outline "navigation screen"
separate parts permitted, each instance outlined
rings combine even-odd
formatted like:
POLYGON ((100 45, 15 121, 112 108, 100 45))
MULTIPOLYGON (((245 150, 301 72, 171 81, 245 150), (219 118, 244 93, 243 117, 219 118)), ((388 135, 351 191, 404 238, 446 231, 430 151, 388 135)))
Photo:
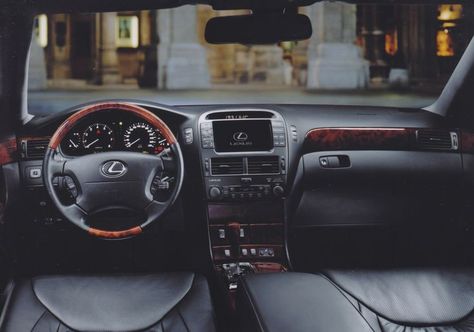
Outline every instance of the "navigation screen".
POLYGON ((273 139, 271 125, 271 121, 267 120, 234 120, 230 121, 213 121, 213 127, 215 150, 219 152, 258 151, 270 151, 273 147, 273 139))

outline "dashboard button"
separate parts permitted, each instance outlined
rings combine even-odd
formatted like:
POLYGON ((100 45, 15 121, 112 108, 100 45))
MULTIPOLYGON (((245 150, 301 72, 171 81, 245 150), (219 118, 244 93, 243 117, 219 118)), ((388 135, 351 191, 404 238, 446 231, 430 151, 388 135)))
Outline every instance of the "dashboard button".
POLYGON ((42 174, 42 169, 39 167, 30 167, 32 168, 28 168, 28 175, 30 179, 36 179, 41 178, 42 174))
POLYGON ((185 144, 192 144, 193 142, 193 129, 191 128, 185 128, 184 131, 184 138, 185 144))
POLYGON ((329 167, 329 162, 327 157, 320 157, 319 160, 321 167, 325 168, 329 167))

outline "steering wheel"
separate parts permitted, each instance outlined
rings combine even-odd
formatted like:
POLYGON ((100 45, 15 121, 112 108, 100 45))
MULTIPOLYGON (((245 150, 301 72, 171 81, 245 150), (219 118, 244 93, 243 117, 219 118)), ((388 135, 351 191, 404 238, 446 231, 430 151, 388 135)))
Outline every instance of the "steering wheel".
POLYGON ((179 143, 170 129, 161 119, 151 112, 137 105, 119 102, 95 104, 84 108, 73 114, 61 124, 51 138, 44 160, 43 167, 44 181, 53 202, 66 219, 92 235, 102 238, 113 239, 127 238, 142 233, 143 229, 160 218, 174 202, 179 194, 183 179, 183 158, 179 143), (133 152, 117 151, 103 152, 76 157, 65 157, 60 150, 61 142, 77 123, 89 115, 108 110, 118 110, 132 113, 158 129, 171 146, 167 153, 155 155, 133 152), (91 220, 97 221, 98 215, 104 215, 115 210, 115 218, 104 218, 109 221, 105 227, 98 228, 90 226, 91 220), (134 221, 126 226, 118 225, 114 221, 120 220, 121 213, 116 211, 128 211, 134 221), (66 189, 71 193, 69 202, 65 202, 57 191, 58 181, 62 181, 66 189), (163 182, 161 177, 164 172, 173 174, 174 182, 163 182), (167 190, 166 200, 158 200, 157 192, 167 190))

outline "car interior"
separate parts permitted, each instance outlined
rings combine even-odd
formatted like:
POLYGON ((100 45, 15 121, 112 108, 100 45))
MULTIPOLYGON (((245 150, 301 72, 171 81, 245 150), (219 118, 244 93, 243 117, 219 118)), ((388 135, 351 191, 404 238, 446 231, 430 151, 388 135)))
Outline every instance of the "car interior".
MULTIPOLYGON (((370 106, 351 104, 330 103, 256 103, 242 95, 241 102, 177 104, 126 98, 87 98, 87 90, 81 102, 60 111, 37 115, 29 107, 28 75, 35 18, 38 14, 97 13, 164 9, 205 5, 223 13, 208 21, 203 33, 208 44, 263 45, 305 40, 318 33, 317 25, 300 11, 320 0, 132 0, 20 0, 2 0, 0 10, 0 258, 0 331, 37 331, 362 331, 395 332, 474 331, 474 166, 474 26, 467 17, 466 46, 432 104, 425 107, 370 106), (226 10, 240 10, 245 14, 225 16, 226 10)), ((406 5, 462 4, 474 14, 471 1, 402 1, 406 5)), ((392 5, 398 1, 352 1, 345 4, 392 5)))

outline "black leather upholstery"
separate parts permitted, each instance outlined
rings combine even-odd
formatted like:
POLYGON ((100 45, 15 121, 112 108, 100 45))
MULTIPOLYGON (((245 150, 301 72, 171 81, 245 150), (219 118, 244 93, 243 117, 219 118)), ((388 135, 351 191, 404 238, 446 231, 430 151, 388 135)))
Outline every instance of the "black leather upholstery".
POLYGON ((267 332, 280 331, 290 331, 294 332, 305 331, 340 331, 363 332, 367 331, 367 324, 341 292, 322 276, 302 273, 274 273, 270 274, 257 274, 248 276, 243 280, 239 289, 238 298, 239 309, 241 313, 241 331, 263 331, 267 332))
POLYGON ((149 275, 93 276, 56 276, 40 277, 17 282, 9 296, 0 321, 0 331, 33 331, 37 332, 50 331, 215 331, 214 315, 207 282, 204 277, 190 273, 164 273, 149 275))
POLYGON ((242 326, 242 331, 264 331, 268 332, 285 330, 298 331, 365 331, 388 332, 435 332, 474 331, 474 269, 401 269, 395 270, 326 271, 322 274, 287 273, 249 276, 243 282, 238 296, 243 320, 249 323, 242 326))

